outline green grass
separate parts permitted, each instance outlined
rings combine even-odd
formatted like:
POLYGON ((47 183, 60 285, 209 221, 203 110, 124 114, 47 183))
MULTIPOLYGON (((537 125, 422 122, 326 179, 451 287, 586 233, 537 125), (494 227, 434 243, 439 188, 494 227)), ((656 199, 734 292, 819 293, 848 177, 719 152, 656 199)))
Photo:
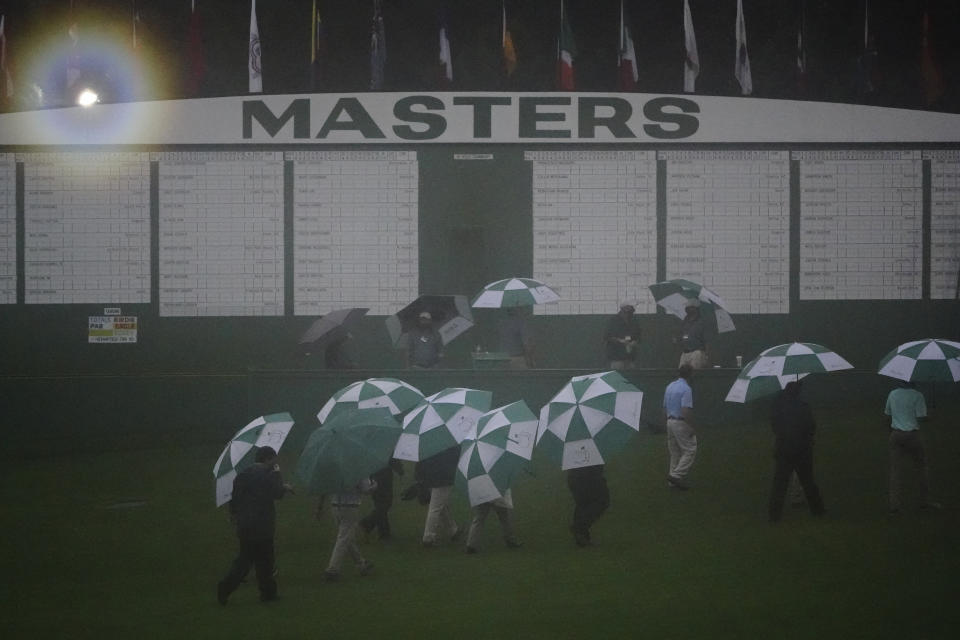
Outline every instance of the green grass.
MULTIPOLYGON (((820 415, 814 467, 829 513, 816 521, 804 510, 787 507, 783 523, 767 525, 765 507, 772 466, 770 433, 763 423, 704 428, 689 493, 666 488, 664 436, 644 432, 606 467, 613 506, 594 528, 595 547, 576 549, 567 530, 572 504, 560 472, 542 462, 514 488, 517 528, 526 545, 515 551, 502 546, 495 517, 488 519, 482 552, 468 557, 459 545, 425 551, 419 544, 425 510, 416 503, 397 501, 392 512, 396 541, 363 543, 364 554, 376 563, 375 574, 361 579, 349 566, 338 585, 321 581, 334 533, 327 513, 320 523, 313 518, 313 498, 297 494, 280 502, 277 541, 281 601, 260 605, 252 576, 222 609, 214 599, 215 584, 232 560, 236 544, 225 510, 214 509, 211 470, 220 447, 83 455, 7 463, 2 473, 2 638, 326 637, 589 638, 953 638, 958 625, 960 491, 956 465, 960 451, 960 411, 951 404, 924 426, 936 494, 948 508, 938 513, 920 513, 914 506, 892 520, 885 513, 886 461, 885 432, 875 411, 820 415), (145 506, 117 509, 111 504, 143 499, 145 506)), ((456 494, 455 511, 462 524, 468 519, 465 498, 456 494)), ((289 476, 298 452, 285 450, 281 457, 289 476)))

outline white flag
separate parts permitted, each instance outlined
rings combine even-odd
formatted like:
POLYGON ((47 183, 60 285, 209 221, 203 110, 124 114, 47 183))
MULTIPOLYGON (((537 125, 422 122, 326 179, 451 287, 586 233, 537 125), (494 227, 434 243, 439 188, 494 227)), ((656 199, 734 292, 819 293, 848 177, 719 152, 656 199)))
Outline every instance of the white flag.
POLYGON ((689 5, 689 0, 684 0, 684 36, 686 57, 684 63, 684 92, 695 92, 695 82, 700 69, 696 40, 693 26, 692 17, 689 5))
POLYGON ((261 48, 256 15, 256 0, 252 0, 251 9, 249 47, 249 60, 248 64, 249 80, 249 93, 258 93, 262 92, 262 77, 261 54, 261 48))
POLYGON ((737 0, 737 6, 736 29, 736 45, 735 76, 741 87, 742 95, 751 95, 753 90, 752 83, 752 77, 748 52, 744 17, 742 4, 742 0, 737 0))
POLYGON ((4 26, 5 22, 5 16, 0 14, 0 99, 13 97, 13 85, 11 76, 9 72, 6 49, 6 39, 4 26))
POLYGON ((441 76, 445 83, 449 83, 453 81, 452 59, 445 15, 441 19, 439 34, 439 59, 441 70, 441 76))

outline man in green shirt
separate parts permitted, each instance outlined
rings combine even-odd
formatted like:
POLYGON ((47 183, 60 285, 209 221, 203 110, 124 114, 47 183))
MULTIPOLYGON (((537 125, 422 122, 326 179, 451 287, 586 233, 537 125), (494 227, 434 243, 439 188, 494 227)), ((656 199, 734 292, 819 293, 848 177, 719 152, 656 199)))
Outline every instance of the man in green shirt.
POLYGON ((901 486, 901 467, 904 456, 912 458, 920 474, 919 483, 921 502, 921 508, 932 509, 940 509, 941 505, 930 498, 929 491, 929 477, 926 457, 918 426, 919 421, 928 417, 924 398, 911 382, 902 382, 901 386, 891 391, 886 400, 885 413, 889 418, 890 433, 889 442, 890 475, 889 480, 889 510, 892 515, 898 513, 902 505, 901 486))

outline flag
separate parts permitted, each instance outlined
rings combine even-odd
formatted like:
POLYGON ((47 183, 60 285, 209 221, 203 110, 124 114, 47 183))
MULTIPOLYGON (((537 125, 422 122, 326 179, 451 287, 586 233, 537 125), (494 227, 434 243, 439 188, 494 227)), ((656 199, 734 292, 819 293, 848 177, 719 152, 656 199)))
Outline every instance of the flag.
POLYGON ((507 26, 506 8, 505 7, 506 2, 504 0, 502 7, 502 46, 504 61, 505 72, 508 77, 512 75, 516 68, 517 62, 516 52, 511 33, 507 26))
POLYGON ((370 59, 370 90, 379 91, 383 89, 386 54, 385 34, 384 23, 381 11, 381 0, 374 0, 374 10, 371 28, 370 59))
POLYGON ((921 77, 924 94, 925 104, 929 106, 935 103, 944 92, 943 78, 938 64, 935 59, 930 37, 929 13, 925 11, 923 17, 923 25, 921 49, 921 77))
POLYGON ((191 0, 191 16, 188 31, 187 53, 188 57, 187 91, 189 96, 194 97, 198 96, 201 92, 205 78, 206 66, 203 49, 203 42, 200 13, 197 9, 195 0, 191 0))
POLYGON ((313 91, 320 89, 323 83, 323 66, 326 56, 326 38, 321 15, 317 7, 317 0, 313 0, 311 24, 311 47, 310 70, 310 86, 313 91))
POLYGON ((440 81, 442 86, 449 86, 453 79, 452 59, 451 54, 446 15, 444 11, 440 17, 439 40, 439 49, 440 81))
POLYGON ((684 34, 685 50, 684 73, 684 92, 694 92, 696 79, 699 73, 700 68, 696 40, 689 3, 689 0, 684 0, 684 34))
POLYGON ((137 5, 136 0, 132 0, 132 48, 135 53, 139 53, 141 42, 138 36, 138 26, 140 22, 140 17, 137 5))
POLYGON ((735 76, 740 85, 741 89, 742 95, 751 95, 753 90, 752 83, 752 78, 747 43, 745 23, 742 4, 742 0, 737 0, 736 35, 736 47, 735 76))
POLYGON ((256 0, 251 0, 251 7, 249 49, 248 64, 249 86, 248 91, 251 93, 258 93, 262 92, 262 70, 261 47, 256 15, 256 0))
POLYGON ((858 84, 857 91, 862 96, 873 94, 879 85, 878 53, 875 44, 875 38, 869 28, 869 0, 865 1, 864 27, 864 49, 858 60, 858 84))
POLYGON ((0 102, 7 103, 13 95, 13 84, 7 54, 7 39, 5 33, 5 15, 0 15, 0 102))
POLYGON ((618 62, 619 70, 619 91, 636 91, 639 79, 634 45, 623 4, 623 0, 620 2, 620 36, 618 62))
POLYGON ((806 90, 807 70, 807 60, 805 38, 805 0, 800 0, 798 21, 797 36, 796 69, 796 78, 798 91, 804 94, 806 90))
POLYGON ((67 53, 65 86, 68 94, 74 90, 82 74, 79 43, 80 33, 79 28, 74 11, 74 5, 73 0, 71 0, 69 14, 69 24, 67 33, 70 40, 70 47, 68 55, 67 53))
POLYGON ((564 5, 561 0, 561 21, 558 39, 557 78, 557 88, 562 91, 573 91, 575 87, 573 61, 577 54, 572 30, 566 16, 564 5))

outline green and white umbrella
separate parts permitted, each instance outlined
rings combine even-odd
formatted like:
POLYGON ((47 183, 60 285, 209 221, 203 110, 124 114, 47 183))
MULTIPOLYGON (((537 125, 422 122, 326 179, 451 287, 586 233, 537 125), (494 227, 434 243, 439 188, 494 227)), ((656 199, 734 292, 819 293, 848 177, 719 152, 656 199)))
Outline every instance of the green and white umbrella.
POLYGON ((232 497, 233 482, 238 472, 254 462, 257 448, 267 446, 279 451, 294 423, 290 414, 284 412, 258 417, 239 430, 228 443, 215 464, 213 472, 216 482, 216 503, 218 507, 230 501, 232 497))
POLYGON ((922 382, 947 381, 952 382, 960 381, 960 343, 941 339, 925 339, 901 344, 889 353, 880 361, 878 374, 905 381, 922 382))
MULTIPOLYGON (((742 373, 737 376, 724 401, 743 403, 780 392, 790 382, 804 377, 808 374, 799 374, 783 376, 768 375, 768 376, 746 377, 742 373)), ((752 368, 756 361, 755 359, 745 365, 744 370, 752 368)))
POLYGON ((403 420, 403 431, 397 443, 394 453, 395 458, 413 461, 423 460, 462 442, 465 437, 474 432, 477 421, 483 413, 489 410, 492 400, 492 392, 465 388, 447 388, 428 397, 408 413, 403 420))
POLYGON ((424 396, 418 389, 403 381, 393 378, 370 378, 365 380, 354 382, 336 392, 325 404, 316 416, 322 424, 345 409, 365 409, 381 407, 387 409, 395 416, 402 414, 423 401, 424 396))
POLYGON ((475 308, 500 308, 526 306, 555 302, 560 299, 559 294, 554 290, 542 282, 528 278, 509 278, 487 284, 479 294, 473 299, 471 306, 475 308))
POLYGON ((552 459, 560 462, 562 470, 605 464, 609 456, 622 448, 639 429, 643 392, 631 384, 615 371, 573 377, 541 410, 537 438, 537 447, 542 450, 552 459))
POLYGON ((387 466, 401 431, 401 426, 387 408, 372 408, 368 409, 348 409, 340 412, 311 433, 298 460, 295 473, 299 481, 309 492, 320 494, 340 492, 352 488, 362 479, 387 466))
POLYGON ((798 380, 801 374, 828 372, 854 368, 849 362, 825 346, 813 343, 793 342, 772 347, 765 350, 743 368, 739 377, 752 378, 763 376, 791 376, 798 380))
POLYGON ((686 316, 686 308, 691 300, 697 300, 703 317, 707 319, 712 317, 718 333, 734 331, 735 327, 729 312, 725 308, 723 301, 715 292, 700 284, 684 279, 674 279, 653 284, 648 287, 653 295, 657 305, 662 307, 671 314, 682 319, 686 316))
POLYGON ((522 400, 488 411, 479 417, 475 430, 461 444, 461 452, 454 484, 465 491, 472 507, 504 496, 518 474, 528 463, 532 455, 537 429, 537 418, 522 400))

